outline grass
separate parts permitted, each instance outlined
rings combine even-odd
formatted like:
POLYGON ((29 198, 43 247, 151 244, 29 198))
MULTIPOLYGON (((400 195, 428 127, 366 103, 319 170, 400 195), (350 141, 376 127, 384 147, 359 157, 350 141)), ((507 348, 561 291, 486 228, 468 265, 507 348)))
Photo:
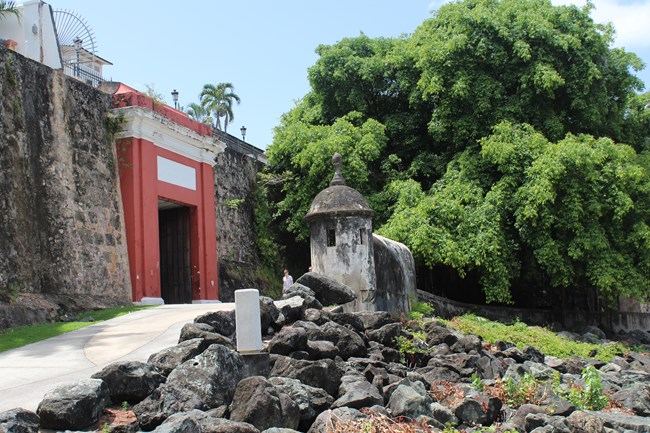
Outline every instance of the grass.
POLYGON ((107 320, 150 307, 151 306, 127 306, 87 312, 83 313, 78 316, 78 321, 92 316, 95 321, 80 321, 48 323, 11 328, 4 330, 0 330, 0 352, 2 352, 69 332, 86 327, 99 322, 107 320))
POLYGON ((478 335, 484 341, 492 344, 499 340, 504 340, 514 344, 520 349, 528 345, 534 346, 545 354, 561 358, 568 358, 574 356, 580 356, 586 358, 597 358, 603 361, 609 361, 617 355, 623 355, 631 349, 619 342, 600 344, 593 344, 574 341, 564 338, 545 328, 537 326, 529 326, 523 322, 517 321, 509 325, 496 322, 472 314, 462 315, 445 322, 451 327, 461 332, 478 335))

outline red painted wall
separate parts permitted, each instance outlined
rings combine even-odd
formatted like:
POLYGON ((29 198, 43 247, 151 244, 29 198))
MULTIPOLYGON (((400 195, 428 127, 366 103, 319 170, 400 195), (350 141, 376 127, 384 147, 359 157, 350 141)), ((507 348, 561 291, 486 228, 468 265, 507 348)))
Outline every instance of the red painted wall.
MULTIPOLYGON (((161 298, 158 205, 158 198, 188 206, 190 210, 190 234, 192 278, 192 300, 218 300, 216 234, 216 215, 214 201, 214 173, 211 165, 199 162, 157 146, 152 142, 145 139, 129 137, 120 139, 116 143, 119 161, 120 181, 124 210, 129 259, 134 301, 140 301, 144 297, 161 298), (158 180, 157 156, 194 168, 196 175, 196 190, 183 187, 158 180)), ((212 134, 209 126, 192 121, 183 113, 166 106, 154 106, 149 98, 141 94, 131 92, 121 93, 114 94, 114 106, 119 107, 136 105, 155 110, 182 126, 188 127, 202 135, 212 134)))

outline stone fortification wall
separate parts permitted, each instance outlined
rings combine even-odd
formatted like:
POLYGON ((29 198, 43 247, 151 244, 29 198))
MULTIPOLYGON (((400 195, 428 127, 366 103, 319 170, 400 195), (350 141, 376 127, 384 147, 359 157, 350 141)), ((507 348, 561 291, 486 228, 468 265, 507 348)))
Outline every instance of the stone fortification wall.
POLYGON ((555 328, 561 328, 580 332, 588 326, 597 326, 611 333, 617 333, 626 331, 639 330, 650 332, 650 313, 632 312, 616 312, 612 311, 600 313, 574 310, 556 311, 537 309, 531 309, 497 306, 469 304, 448 299, 426 292, 417 290, 418 298, 422 301, 430 303, 435 308, 435 314, 444 318, 450 318, 468 313, 473 313, 496 321, 509 322, 517 318, 530 325, 548 326, 553 324, 555 328))
POLYGON ((217 222, 217 238, 219 285, 219 299, 226 302, 234 301, 234 290, 253 287, 260 287, 255 275, 259 264, 254 223, 254 199, 257 173, 261 168, 261 163, 241 153, 235 151, 228 147, 218 155, 215 170, 215 195, 217 222))
POLYGON ((378 311, 386 311, 396 315, 408 313, 410 309, 410 302, 415 301, 417 297, 415 263, 411 252, 405 245, 393 240, 373 234, 375 270, 376 276, 376 295, 375 304, 378 311))
POLYGON ((38 295, 48 301, 71 310, 129 303, 131 299, 126 242, 117 174, 115 149, 107 130, 106 118, 110 103, 110 96, 74 79, 0 47, 0 126, 0 224, 2 228, 0 239, 0 292, 4 292, 3 307, 0 311, 0 329, 9 304, 20 304, 20 293, 38 295))

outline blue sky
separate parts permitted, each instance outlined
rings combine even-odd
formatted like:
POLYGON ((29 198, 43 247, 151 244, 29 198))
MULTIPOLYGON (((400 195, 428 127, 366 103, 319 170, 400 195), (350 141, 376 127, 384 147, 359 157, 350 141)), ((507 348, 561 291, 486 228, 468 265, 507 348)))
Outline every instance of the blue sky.
MULTIPOLYGON (((235 119, 227 131, 240 138, 240 126, 245 125, 247 129, 246 141, 264 150, 272 141, 273 128, 279 124, 280 116, 291 109, 296 101, 308 92, 307 70, 318 59, 314 51, 319 44, 331 45, 346 37, 356 37, 362 32, 371 37, 395 37, 413 32, 442 1, 410 0, 400 2, 384 0, 333 0, 316 2, 311 0, 242 0, 225 2, 221 0, 187 0, 183 2, 164 0, 115 0, 108 2, 93 0, 47 0, 54 9, 72 10, 82 16, 94 31, 97 43, 97 54, 115 65, 105 68, 105 77, 142 90, 150 84, 173 106, 170 94, 176 88, 181 106, 197 101, 202 86, 207 83, 232 82, 242 103, 235 107, 235 119)), ((591 14, 597 22, 612 21, 617 29, 617 44, 637 54, 650 67, 650 0, 592 0, 597 9, 591 14)), ((646 84, 646 91, 650 86, 650 70, 647 66, 639 75, 646 84)), ((584 5, 584 0, 552 0, 558 4, 575 3, 584 5)))

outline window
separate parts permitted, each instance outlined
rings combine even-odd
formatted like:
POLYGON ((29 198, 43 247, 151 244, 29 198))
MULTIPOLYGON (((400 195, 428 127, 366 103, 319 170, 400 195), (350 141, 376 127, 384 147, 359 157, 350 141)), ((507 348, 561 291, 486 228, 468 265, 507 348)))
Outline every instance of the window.
POLYGON ((366 228, 360 228, 360 244, 363 245, 367 242, 365 240, 366 238, 366 228))
POLYGON ((330 247, 336 246, 336 240, 335 229, 330 229, 327 229, 327 246, 330 247))

